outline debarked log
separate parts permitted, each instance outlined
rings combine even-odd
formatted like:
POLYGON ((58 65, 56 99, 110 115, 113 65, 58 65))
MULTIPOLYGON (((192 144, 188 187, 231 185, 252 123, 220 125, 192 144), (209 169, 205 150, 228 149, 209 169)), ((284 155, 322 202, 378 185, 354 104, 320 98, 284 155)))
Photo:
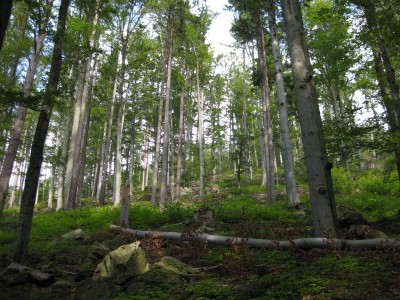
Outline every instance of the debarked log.
POLYGON ((109 225, 112 230, 127 232, 135 235, 139 238, 157 238, 175 240, 180 240, 198 242, 205 242, 213 244, 224 245, 244 244, 250 247, 268 249, 277 249, 281 250, 296 249, 310 249, 314 248, 331 249, 391 249, 400 250, 400 240, 394 239, 383 238, 359 240, 350 240, 331 238, 303 238, 286 241, 280 241, 264 239, 248 238, 204 234, 190 235, 177 232, 147 231, 135 230, 114 225, 109 225))

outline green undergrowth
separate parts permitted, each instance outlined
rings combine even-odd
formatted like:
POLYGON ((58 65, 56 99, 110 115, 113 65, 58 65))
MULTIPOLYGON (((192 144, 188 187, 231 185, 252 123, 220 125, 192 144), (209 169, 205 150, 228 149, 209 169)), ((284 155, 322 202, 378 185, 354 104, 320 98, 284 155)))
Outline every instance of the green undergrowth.
POLYGON ((400 210, 400 199, 399 182, 396 171, 388 173, 383 169, 375 169, 362 172, 351 172, 343 168, 332 168, 332 174, 335 193, 337 202, 350 206, 364 214, 367 219, 372 222, 385 218, 393 218, 400 210))
MULTIPOLYGON (((131 295, 120 293, 115 299, 296 299, 386 299, 400 296, 399 280, 400 254, 395 251, 380 251, 306 250, 292 249, 288 251, 253 249, 237 244, 220 246, 203 243, 190 243, 178 241, 160 242, 158 249, 156 241, 143 240, 143 244, 153 262, 164 255, 170 255, 194 267, 218 267, 214 270, 202 272, 199 277, 184 279, 178 284, 144 283, 131 295)), ((131 204, 129 214, 130 228, 148 230, 181 231, 189 224, 200 207, 206 206, 213 210, 215 222, 209 225, 212 234, 260 238, 276 240, 288 240, 312 236, 309 196, 304 182, 299 181, 301 205, 305 214, 295 214, 295 210, 288 210, 283 199, 271 205, 257 198, 265 192, 258 178, 242 184, 240 189, 232 173, 220 176, 218 192, 206 194, 203 200, 199 201, 197 195, 187 195, 184 204, 172 203, 163 210, 152 207, 148 201, 137 201, 131 204)), ((42 256, 44 261, 50 258, 67 269, 80 270, 89 245, 81 242, 60 240, 60 235, 81 227, 95 242, 108 242, 109 246, 119 233, 109 232, 109 224, 119 224, 120 208, 109 205, 101 207, 89 207, 96 204, 93 199, 83 199, 83 208, 70 211, 46 212, 43 206, 38 206, 34 215, 29 252, 34 257, 42 256)), ((395 218, 400 208, 397 178, 395 172, 388 174, 383 170, 376 170, 360 173, 334 168, 332 173, 336 198, 338 202, 358 210, 372 222, 388 218, 395 218)), ((5 209, 0 225, 0 253, 9 253, 13 242, 18 209, 5 209)), ((119 239, 129 242, 132 237, 120 234, 119 239)), ((281 195, 285 188, 282 182, 276 189, 281 195)))

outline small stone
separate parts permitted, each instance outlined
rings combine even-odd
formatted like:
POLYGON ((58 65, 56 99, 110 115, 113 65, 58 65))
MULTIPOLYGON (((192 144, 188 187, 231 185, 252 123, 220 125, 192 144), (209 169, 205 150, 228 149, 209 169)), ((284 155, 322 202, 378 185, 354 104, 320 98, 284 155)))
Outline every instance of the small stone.
POLYGON ((83 240, 86 236, 83 230, 81 229, 76 229, 61 236, 61 238, 65 239, 78 240, 83 240))

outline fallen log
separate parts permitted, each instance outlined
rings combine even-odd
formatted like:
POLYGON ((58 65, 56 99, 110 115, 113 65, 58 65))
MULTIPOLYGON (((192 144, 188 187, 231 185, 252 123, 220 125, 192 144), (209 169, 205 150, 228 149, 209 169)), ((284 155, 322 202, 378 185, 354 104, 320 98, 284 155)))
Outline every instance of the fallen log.
POLYGON ((350 240, 331 238, 304 238, 286 241, 280 241, 264 239, 248 238, 215 235, 205 234, 189 235, 178 232, 147 231, 135 230, 114 225, 110 225, 110 229, 118 231, 130 233, 140 238, 150 238, 155 237, 165 239, 190 241, 199 242, 206 242, 214 244, 223 245, 245 244, 250 247, 268 249, 277 249, 281 250, 296 249, 310 249, 314 248, 331 249, 391 249, 400 250, 400 240, 394 239, 383 238, 359 240, 350 240))

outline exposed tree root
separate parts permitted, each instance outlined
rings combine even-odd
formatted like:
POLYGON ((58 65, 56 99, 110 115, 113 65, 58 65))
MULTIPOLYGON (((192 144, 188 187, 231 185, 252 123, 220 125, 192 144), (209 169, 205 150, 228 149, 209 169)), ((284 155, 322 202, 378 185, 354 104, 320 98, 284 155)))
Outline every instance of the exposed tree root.
POLYGON ((221 245, 244 244, 254 248, 275 249, 285 250, 292 249, 310 249, 314 248, 331 249, 391 249, 400 250, 400 241, 396 239, 389 239, 385 238, 358 240, 348 240, 332 238, 304 238, 287 241, 278 241, 265 239, 245 238, 205 234, 189 235, 178 232, 145 231, 129 229, 114 225, 110 225, 110 229, 131 233, 140 238, 156 237, 165 239, 190 241, 199 242, 198 241, 221 245))

